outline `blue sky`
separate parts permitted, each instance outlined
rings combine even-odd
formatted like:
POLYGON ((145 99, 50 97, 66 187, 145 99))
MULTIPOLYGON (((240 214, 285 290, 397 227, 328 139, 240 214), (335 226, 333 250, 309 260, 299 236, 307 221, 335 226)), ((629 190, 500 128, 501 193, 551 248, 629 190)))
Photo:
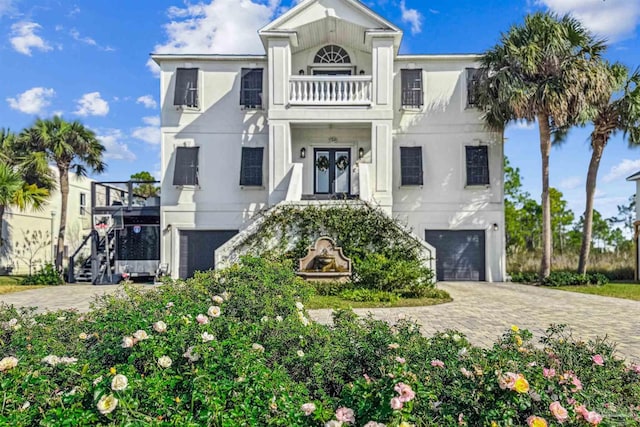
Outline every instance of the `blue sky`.
MULTIPOLYGON (((263 53, 256 33, 258 29, 291 6, 296 0, 138 0, 0 0, 0 126, 18 131, 33 123, 36 117, 49 117, 57 113, 68 119, 79 119, 95 131, 107 148, 108 171, 98 179, 121 180, 140 170, 147 170, 157 175, 159 170, 159 82, 149 61, 149 53, 263 53)), ((573 14, 589 28, 610 41, 609 59, 620 61, 632 68, 640 65, 640 41, 637 34, 640 21, 640 0, 367 0, 367 5, 405 30, 402 53, 480 53, 493 46, 512 24, 519 23, 528 12, 543 10, 573 14)), ((600 171, 596 207, 606 216, 614 215, 618 204, 625 203, 636 188, 624 178, 640 169, 640 151, 630 149, 619 135, 611 141, 605 152, 600 171)), ((584 210, 584 181, 589 160, 588 129, 573 130, 567 144, 553 150, 551 158, 551 184, 562 191, 577 216, 584 210)), ((508 128, 505 150, 513 165, 521 168, 526 189, 537 199, 540 193, 540 163, 537 128, 520 124, 508 128)))

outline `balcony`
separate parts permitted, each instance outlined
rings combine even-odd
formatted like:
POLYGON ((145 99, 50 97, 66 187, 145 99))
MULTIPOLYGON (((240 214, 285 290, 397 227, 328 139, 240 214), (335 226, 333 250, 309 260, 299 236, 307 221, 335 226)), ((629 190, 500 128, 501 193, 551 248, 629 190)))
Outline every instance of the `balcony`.
POLYGON ((290 77, 290 95, 289 104, 293 106, 370 106, 372 103, 372 76, 322 76, 294 76, 290 77))

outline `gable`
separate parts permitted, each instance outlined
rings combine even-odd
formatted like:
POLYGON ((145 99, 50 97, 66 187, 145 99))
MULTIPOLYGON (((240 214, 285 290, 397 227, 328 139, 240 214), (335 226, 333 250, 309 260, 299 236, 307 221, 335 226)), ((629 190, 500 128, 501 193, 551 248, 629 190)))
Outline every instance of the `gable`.
POLYGON ((335 18, 368 29, 376 29, 389 30, 395 32, 400 32, 400 30, 388 21, 372 11, 357 0, 305 0, 295 7, 260 30, 260 33, 272 31, 279 31, 294 30, 305 25, 327 18, 335 18))

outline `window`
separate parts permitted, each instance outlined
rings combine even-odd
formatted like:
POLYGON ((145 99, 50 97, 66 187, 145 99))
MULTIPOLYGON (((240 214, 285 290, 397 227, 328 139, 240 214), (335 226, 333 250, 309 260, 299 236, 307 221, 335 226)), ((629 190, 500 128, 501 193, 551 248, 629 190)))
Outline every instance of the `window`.
POLYGON ((198 185, 198 157, 199 147, 177 147, 176 152, 173 185, 183 186, 186 185, 198 185))
POLYGON ((262 108, 263 77, 263 69, 247 69, 243 68, 241 71, 241 84, 240 105, 246 108, 262 108))
POLYGON ((263 148, 257 148, 243 147, 242 150, 240 186, 262 186, 262 177, 263 173, 262 169, 263 159, 263 148))
POLYGON ((422 69, 403 69, 401 72, 401 81, 402 97, 401 102, 403 107, 418 108, 422 107, 423 103, 422 69))
POLYGON ((194 108, 198 108, 198 68, 178 68, 176 72, 174 100, 174 105, 179 106, 184 106, 194 108))
POLYGON ((401 173, 401 186, 416 186, 423 185, 422 154, 422 147, 400 147, 401 173))
POLYGON ((80 215, 82 216, 86 214, 87 213, 86 204, 86 193, 80 193, 80 215))
POLYGON ((488 146, 466 146, 466 162, 467 186, 482 185, 490 185, 489 177, 488 154, 488 146))
POLYGON ((473 68, 467 68, 466 71, 467 95, 467 107, 475 107, 477 104, 477 95, 476 93, 480 77, 480 70, 473 68))
POLYGON ((314 63, 319 64, 350 64, 351 62, 350 57, 346 51, 342 48, 338 46, 334 45, 330 45, 322 48, 318 51, 314 59, 314 63))

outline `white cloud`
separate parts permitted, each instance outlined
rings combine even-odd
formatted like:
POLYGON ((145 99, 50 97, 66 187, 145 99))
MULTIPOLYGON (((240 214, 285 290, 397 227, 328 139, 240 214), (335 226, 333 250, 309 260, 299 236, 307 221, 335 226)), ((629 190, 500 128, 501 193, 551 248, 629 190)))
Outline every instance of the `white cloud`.
POLYGON ((422 28, 422 22, 423 16, 418 10, 414 9, 407 9, 406 5, 404 0, 401 0, 400 5, 401 12, 402 16, 402 22, 411 24, 411 33, 415 35, 421 32, 422 28))
POLYGON ((55 95, 54 89, 41 87, 34 87, 18 95, 14 98, 7 98, 8 104, 13 109, 28 114, 42 114, 46 108, 51 104, 51 100, 55 95))
MULTIPOLYGON (((178 53, 239 53, 246 54, 263 53, 264 49, 256 31, 269 22, 279 10, 281 0, 270 0, 266 3, 258 0, 212 0, 208 4, 200 3, 186 3, 185 8, 175 7, 168 8, 169 23, 165 24, 164 28, 167 38, 166 43, 155 45, 154 52, 159 54, 178 53)), ((147 65, 152 72, 158 75, 158 66, 150 59, 147 65)))
POLYGON ((628 176, 640 170, 640 159, 638 160, 623 159, 621 162, 611 168, 608 173, 604 176, 603 180, 606 184, 628 176))
POLYGON ((160 144, 161 140, 160 117, 156 116, 148 116, 141 119, 146 126, 139 127, 134 129, 132 133, 132 137, 143 141, 149 144, 156 145, 160 144))
POLYGON ((18 52, 30 56, 34 48, 41 51, 47 51, 52 50, 52 47, 42 38, 35 33, 42 28, 40 25, 34 22, 26 21, 22 21, 13 24, 11 27, 11 43, 14 49, 18 52))
POLYGON ((92 46, 97 46, 97 43, 93 38, 85 36, 81 36, 79 32, 79 31, 74 28, 70 32, 71 37, 75 40, 89 45, 92 46))
POLYGON ((574 177, 568 177, 562 180, 559 184, 559 188, 563 190, 572 190, 577 188, 582 185, 583 181, 582 177, 576 176, 572 176, 574 177))
POLYGON ((619 40, 633 34, 640 20, 640 2, 635 0, 536 0, 537 3, 546 6, 554 12, 562 15, 570 13, 584 24, 588 28, 597 34, 611 41, 619 40))
POLYGON ((136 160, 136 155, 130 151, 127 144, 121 141, 126 137, 120 129, 107 129, 101 132, 97 132, 97 138, 105 147, 105 151, 104 158, 108 160, 119 160, 132 161, 136 160))
POLYGON ((77 109, 74 114, 82 116, 106 116, 109 111, 109 106, 108 102, 101 98, 100 92, 91 92, 83 95, 81 99, 78 100, 78 104, 77 109))
POLYGON ((536 128, 536 123, 534 122, 528 123, 527 121, 523 120, 518 120, 518 121, 510 123, 509 126, 513 126, 515 129, 524 130, 532 130, 536 128))
POLYGON ((154 96, 148 95, 143 95, 145 96, 141 96, 137 99, 136 103, 141 104, 143 104, 146 108, 153 109, 157 108, 157 103, 153 97, 154 96))

